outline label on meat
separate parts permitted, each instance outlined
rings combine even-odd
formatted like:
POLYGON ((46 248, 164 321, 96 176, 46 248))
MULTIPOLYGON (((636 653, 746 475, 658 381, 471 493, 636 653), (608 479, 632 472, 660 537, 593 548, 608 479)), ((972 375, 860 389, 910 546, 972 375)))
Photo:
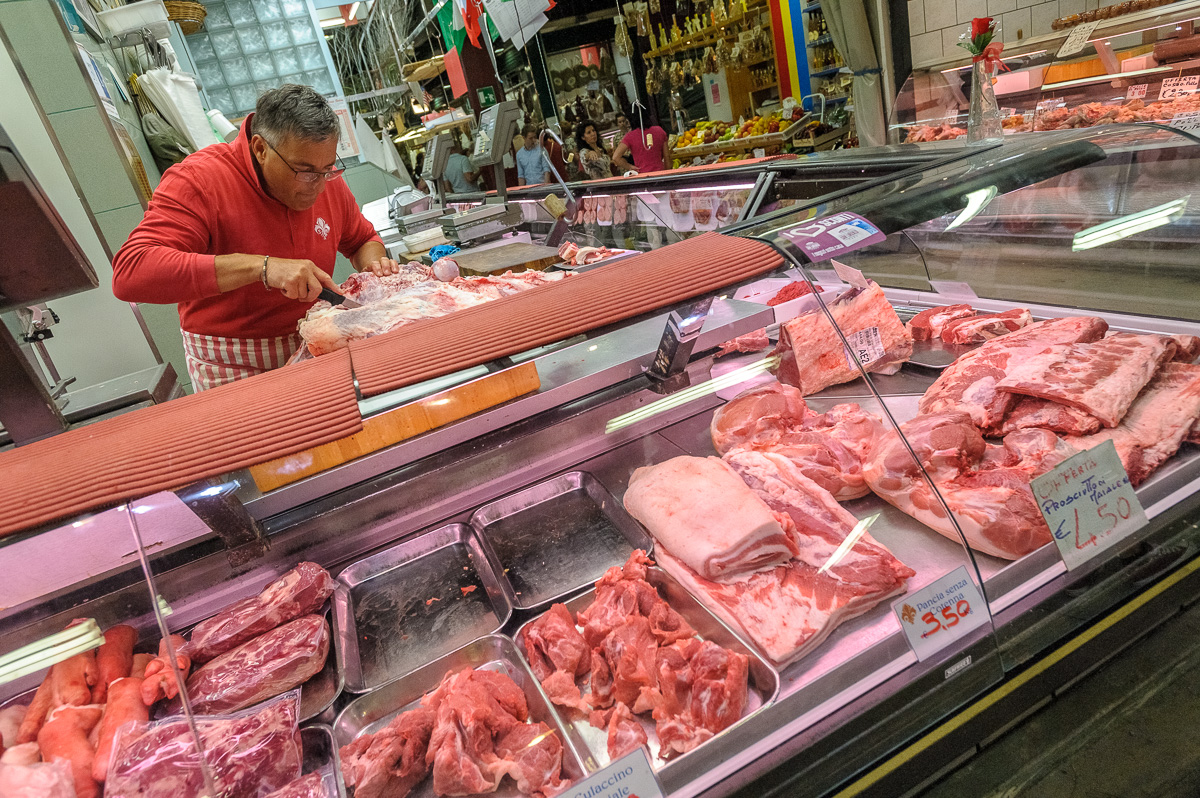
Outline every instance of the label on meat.
POLYGON ((663 793, 648 759, 644 749, 639 747, 636 751, 622 757, 584 780, 578 782, 559 794, 561 798, 651 798, 662 798, 663 793))
POLYGON ((1112 442, 1108 440, 1099 445, 1070 457, 1045 474, 1032 480, 1031 486, 1040 510, 1050 529, 1068 570, 1076 568, 1147 524, 1147 518, 1112 442))
POLYGON ((881 230, 863 217, 853 213, 843 212, 824 218, 798 225, 782 232, 783 236, 799 247, 809 262, 818 262, 883 241, 887 238, 881 230))
POLYGON ((919 661, 923 661, 967 634, 989 623, 990 614, 977 586, 970 578, 966 566, 960 567, 936 580, 920 590, 898 599, 892 606, 908 642, 919 661))
POLYGON ((847 364, 854 369, 859 362, 865 368, 884 356, 885 351, 879 327, 873 326, 846 335, 846 339, 849 345, 845 350, 847 364))

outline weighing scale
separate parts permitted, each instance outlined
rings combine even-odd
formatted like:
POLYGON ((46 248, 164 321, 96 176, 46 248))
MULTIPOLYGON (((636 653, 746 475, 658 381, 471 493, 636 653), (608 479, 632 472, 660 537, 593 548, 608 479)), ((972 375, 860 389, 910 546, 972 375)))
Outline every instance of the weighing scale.
POLYGON ((490 107, 482 113, 471 161, 476 168, 493 166, 498 203, 478 206, 459 213, 442 216, 439 220, 446 238, 461 247, 495 239, 518 226, 524 220, 520 207, 508 205, 503 160, 504 154, 510 150, 521 119, 521 111, 516 101, 504 101, 490 107))
POLYGON ((437 194, 437 207, 395 217, 393 221, 401 235, 412 235, 437 226, 441 217, 445 215, 445 192, 443 184, 443 177, 452 146, 452 133, 444 132, 436 135, 426 144, 426 156, 421 176, 437 194))

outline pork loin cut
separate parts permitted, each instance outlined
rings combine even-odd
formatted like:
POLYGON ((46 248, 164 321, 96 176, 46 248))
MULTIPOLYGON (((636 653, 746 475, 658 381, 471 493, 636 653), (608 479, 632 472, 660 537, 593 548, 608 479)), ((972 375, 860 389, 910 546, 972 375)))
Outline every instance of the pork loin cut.
POLYGON ((751 353, 764 350, 771 344, 765 327, 729 340, 721 344, 715 357, 720 357, 735 353, 751 353))
POLYGON ((781 381, 799 388, 803 395, 810 395, 832 385, 848 382, 859 377, 858 362, 869 372, 893 374, 912 356, 912 339, 879 286, 872 282, 866 289, 850 288, 828 304, 828 310, 853 351, 848 350, 820 307, 802 314, 782 325, 779 345, 776 351, 782 357, 778 372, 781 381))
POLYGON ((895 431, 889 431, 864 466, 864 476, 875 494, 946 537, 957 541, 961 539, 938 497, 938 491, 956 519, 969 546, 978 552, 1015 560, 1051 541, 1050 531, 1038 509, 1029 485, 1031 478, 1044 473, 1076 451, 1047 430, 1024 430, 1008 435, 1001 446, 985 442, 969 416, 959 413, 940 413, 916 417, 900 427, 908 446, 895 431), (933 484, 921 473, 918 462, 925 468, 933 484))
POLYGON ((656 465, 637 469, 632 476, 624 500, 626 509, 648 529, 655 539, 669 548, 692 569, 709 579, 725 579, 741 573, 785 562, 796 552, 796 547, 767 505, 747 487, 733 470, 719 459, 681 456, 656 465))
POLYGON ((920 400, 919 409, 922 414, 957 412, 966 413, 974 424, 986 432, 997 433, 1004 418, 1016 401, 1014 394, 998 390, 998 384, 1006 375, 1010 365, 1054 345, 1098 341, 1107 329, 1107 323, 1098 317, 1065 317, 1042 321, 984 344, 974 351, 961 356, 941 374, 920 400))
POLYGON ((781 666, 797 660, 819 645, 841 622, 864 613, 889 596, 901 592, 912 571, 862 529, 856 529, 858 521, 823 490, 782 457, 756 452, 737 454, 738 471, 767 502, 796 521, 800 543, 798 556, 782 565, 719 582, 702 577, 663 546, 656 549, 657 562, 729 625, 743 632, 767 657, 781 666), (846 541, 852 533, 856 540, 846 541))
POLYGON ((1101 429, 1102 425, 1099 419, 1079 409, 1045 399, 1023 396, 1017 402, 1005 419, 1000 429, 1000 434, 1005 435, 1023 429, 1041 428, 1068 435, 1085 435, 1093 433, 1101 429))
POLYGON ((976 312, 969 304, 953 304, 953 305, 934 307, 922 311, 915 316, 905 325, 914 341, 922 341, 940 338, 943 328, 949 323, 956 320, 974 316, 976 312))
POLYGON ((1002 391, 1047 399, 1079 409, 1099 419, 1104 426, 1111 428, 1117 425, 1141 390, 1152 378, 1160 365, 1174 354, 1176 346, 1173 340, 1165 336, 1115 333, 1095 342, 1052 346, 1026 356, 1011 364, 996 387, 1002 391))
POLYGON ((954 320, 946 324, 939 335, 944 342, 954 344, 966 344, 981 343, 1007 334, 1030 325, 1033 321, 1031 312, 1027 309, 1019 308, 998 313, 985 314, 954 320))
POLYGON ((1177 451, 1183 440, 1195 432, 1200 422, 1200 365, 1171 362, 1165 364, 1137 397, 1118 426, 1087 436, 1066 438, 1067 442, 1081 450, 1089 449, 1107 440, 1112 440, 1132 483, 1137 486, 1177 451))

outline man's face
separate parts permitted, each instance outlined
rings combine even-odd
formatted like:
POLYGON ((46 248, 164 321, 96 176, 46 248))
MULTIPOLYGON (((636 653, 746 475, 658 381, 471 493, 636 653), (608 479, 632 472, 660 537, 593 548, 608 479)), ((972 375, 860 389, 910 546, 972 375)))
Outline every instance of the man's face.
POLYGON ((536 146, 537 140, 537 136, 536 132, 530 132, 524 135, 525 149, 532 149, 536 146))
POLYGON ((323 173, 337 167, 337 135, 323 140, 313 140, 286 136, 272 148, 262 136, 256 134, 252 137, 251 148, 262 171, 269 194, 294 211, 303 211, 313 207, 321 193, 325 190, 327 181, 322 177, 310 181, 304 173, 323 173))

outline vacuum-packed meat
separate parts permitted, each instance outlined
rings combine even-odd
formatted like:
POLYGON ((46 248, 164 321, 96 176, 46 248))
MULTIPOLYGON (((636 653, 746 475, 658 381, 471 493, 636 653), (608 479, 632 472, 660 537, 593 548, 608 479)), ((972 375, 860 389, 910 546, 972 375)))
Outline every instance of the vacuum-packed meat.
POLYGON ((724 578, 787 561, 795 552, 795 546, 771 511, 721 459, 680 456, 656 465, 637 469, 632 476, 624 500, 625 506, 653 535, 698 573, 710 578, 724 578))
POLYGON ((337 789, 331 782, 332 777, 327 777, 317 771, 301 777, 279 789, 269 794, 266 798, 337 798, 337 789))
MULTIPOLYGON (((299 694, 293 692, 258 709, 227 717, 197 717, 196 724, 208 764, 222 798, 262 798, 300 777, 303 755, 298 724, 299 694)), ((162 722, 126 726, 119 732, 105 788, 105 798, 198 798, 206 789, 191 729, 183 718, 176 717, 162 722)))
POLYGON ((187 682, 188 693, 194 710, 202 714, 222 714, 245 708, 300 685, 323 668, 330 644, 329 628, 324 616, 306 615, 253 639, 209 662, 194 672, 187 682))
POLYGON ((190 637, 187 652, 195 663, 207 662, 247 641, 294 619, 316 612, 333 592, 334 582, 326 570, 315 563, 303 562, 265 587, 258 595, 237 602, 196 626, 190 637))

